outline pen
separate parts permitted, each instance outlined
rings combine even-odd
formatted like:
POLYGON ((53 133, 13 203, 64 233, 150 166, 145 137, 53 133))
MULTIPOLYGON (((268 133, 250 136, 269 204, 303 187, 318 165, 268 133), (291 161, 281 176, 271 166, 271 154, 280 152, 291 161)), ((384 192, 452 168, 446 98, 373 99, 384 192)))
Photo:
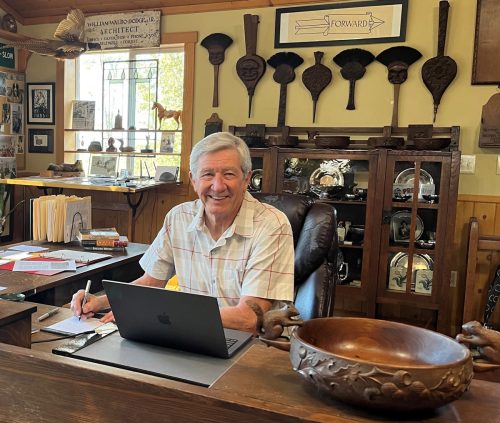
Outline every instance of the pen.
POLYGON ((60 309, 56 308, 45 313, 38 317, 38 321, 40 322, 58 313, 60 309))
POLYGON ((91 280, 89 279, 87 282, 85 290, 84 296, 81 307, 82 309, 79 318, 79 320, 81 320, 81 316, 83 313, 83 307, 86 303, 87 301, 87 297, 89 293, 91 284, 91 280))

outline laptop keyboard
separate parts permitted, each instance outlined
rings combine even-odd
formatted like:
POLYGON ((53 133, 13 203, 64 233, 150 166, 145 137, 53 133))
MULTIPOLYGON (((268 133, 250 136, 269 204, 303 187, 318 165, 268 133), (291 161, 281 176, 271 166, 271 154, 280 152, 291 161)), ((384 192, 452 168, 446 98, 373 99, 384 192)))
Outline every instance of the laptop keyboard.
POLYGON ((237 341, 237 339, 230 338, 226 338, 226 343, 228 351, 237 341))

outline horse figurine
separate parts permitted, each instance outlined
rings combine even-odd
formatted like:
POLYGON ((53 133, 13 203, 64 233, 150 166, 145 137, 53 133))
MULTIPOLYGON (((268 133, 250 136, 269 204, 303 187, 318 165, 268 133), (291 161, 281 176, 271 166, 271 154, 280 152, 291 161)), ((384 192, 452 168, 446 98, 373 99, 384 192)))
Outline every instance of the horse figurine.
POLYGON ((161 129, 162 120, 165 119, 173 118, 177 124, 177 128, 175 129, 179 129, 181 118, 182 111, 178 110, 166 110, 161 104, 157 102, 153 102, 152 110, 156 109, 157 110, 157 114, 159 121, 159 128, 161 129))

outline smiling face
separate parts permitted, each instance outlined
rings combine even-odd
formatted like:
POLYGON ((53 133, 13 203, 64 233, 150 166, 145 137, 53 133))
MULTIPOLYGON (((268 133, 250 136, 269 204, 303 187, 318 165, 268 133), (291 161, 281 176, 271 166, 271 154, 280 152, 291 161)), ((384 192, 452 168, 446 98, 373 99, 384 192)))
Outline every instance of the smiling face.
POLYGON ((240 208, 251 176, 251 172, 244 176, 239 156, 235 149, 225 149, 218 151, 204 154, 199 157, 196 176, 190 173, 190 178, 194 188, 205 207, 205 223, 213 235, 220 236, 233 222, 240 208))

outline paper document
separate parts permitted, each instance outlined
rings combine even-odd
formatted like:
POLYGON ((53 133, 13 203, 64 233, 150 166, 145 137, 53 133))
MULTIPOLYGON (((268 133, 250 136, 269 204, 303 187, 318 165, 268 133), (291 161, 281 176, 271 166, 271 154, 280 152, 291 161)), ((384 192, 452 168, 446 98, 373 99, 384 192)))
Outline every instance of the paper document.
POLYGON ((30 257, 30 255, 28 252, 10 251, 5 251, 0 253, 0 258, 8 258, 9 262, 11 260, 21 260, 30 257))
POLYGON ((26 245, 22 244, 24 245, 12 246, 14 247, 9 247, 9 251, 10 250, 25 252, 36 252, 45 251, 49 249, 49 248, 37 246, 26 245))
POLYGON ((30 261, 23 260, 15 262, 12 271, 51 271, 55 270, 60 271, 76 271, 76 263, 74 260, 60 261, 30 261))
POLYGON ((109 254, 89 253, 84 251, 70 250, 57 250, 42 254, 42 256, 48 258, 55 258, 65 260, 74 260, 78 262, 85 263, 90 263, 106 259, 113 256, 109 254))
POLYGON ((93 318, 87 319, 83 319, 79 320, 78 316, 73 316, 69 318, 49 326, 41 329, 43 331, 66 335, 75 335, 94 330, 104 324, 97 319, 93 318))

